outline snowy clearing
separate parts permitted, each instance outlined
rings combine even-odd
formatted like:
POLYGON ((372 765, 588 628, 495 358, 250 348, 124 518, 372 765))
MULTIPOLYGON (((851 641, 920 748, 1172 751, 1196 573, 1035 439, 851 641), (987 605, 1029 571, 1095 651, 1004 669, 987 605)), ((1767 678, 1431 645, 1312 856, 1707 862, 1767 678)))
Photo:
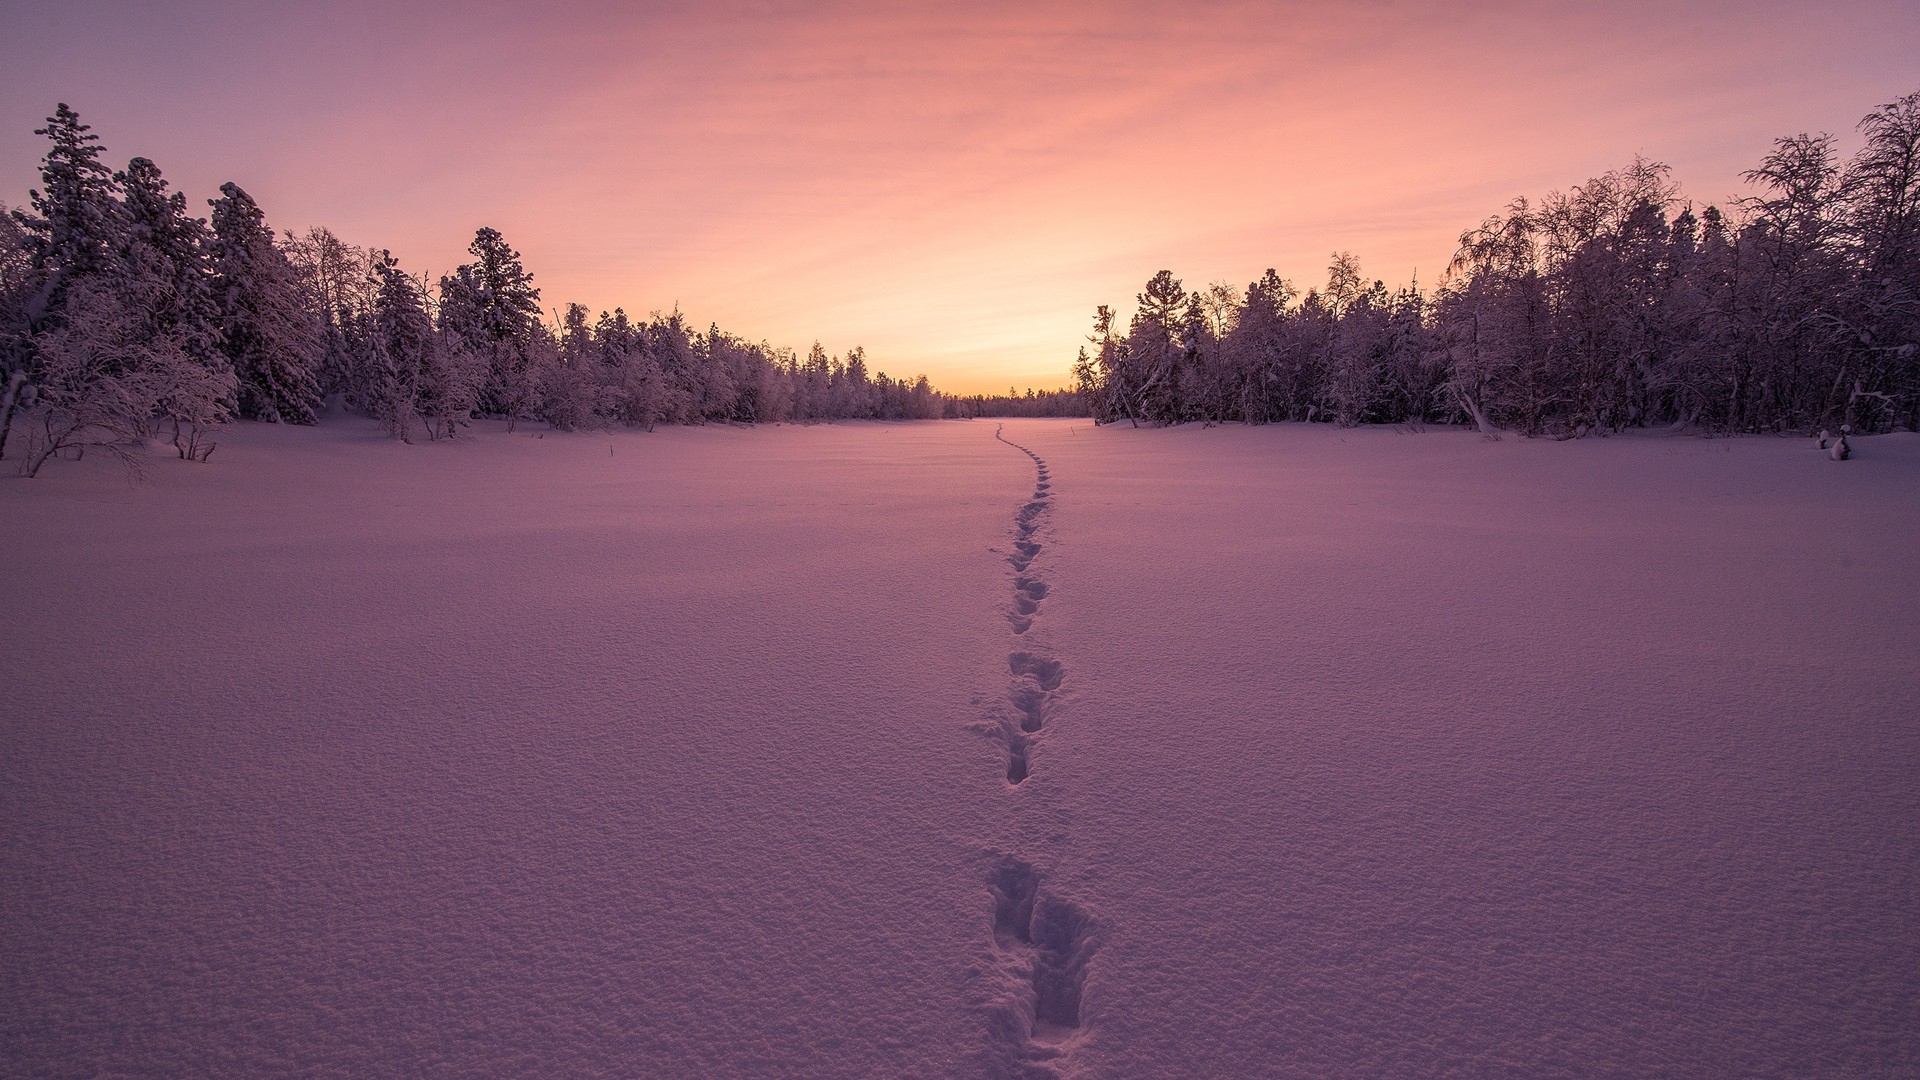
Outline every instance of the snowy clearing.
POLYGON ((1906 1075, 1920 1064, 1920 435, 1864 437, 1840 464, 1800 440, 1628 438, 1559 443, 1319 426, 1145 430, 1063 421, 985 421, 537 436, 490 429, 454 444, 399 446, 356 420, 311 429, 237 425, 207 466, 157 460, 141 487, 95 459, 0 483, 0 541, 10 572, 1 627, 0 1061, 15 1075, 1429 1076, 1906 1075))

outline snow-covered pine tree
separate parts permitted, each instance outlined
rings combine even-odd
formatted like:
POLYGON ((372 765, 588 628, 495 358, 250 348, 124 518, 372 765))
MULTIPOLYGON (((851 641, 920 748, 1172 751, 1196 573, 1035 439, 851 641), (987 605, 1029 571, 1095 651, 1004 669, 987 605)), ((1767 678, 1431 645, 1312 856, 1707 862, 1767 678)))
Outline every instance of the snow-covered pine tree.
POLYGON ((222 198, 209 201, 213 208, 215 294, 221 311, 224 347, 239 380, 239 409, 241 416, 273 422, 313 424, 320 395, 315 374, 324 359, 325 338, 321 321, 304 294, 299 277, 283 252, 279 250, 258 206, 244 190, 230 182, 221 186, 222 198))

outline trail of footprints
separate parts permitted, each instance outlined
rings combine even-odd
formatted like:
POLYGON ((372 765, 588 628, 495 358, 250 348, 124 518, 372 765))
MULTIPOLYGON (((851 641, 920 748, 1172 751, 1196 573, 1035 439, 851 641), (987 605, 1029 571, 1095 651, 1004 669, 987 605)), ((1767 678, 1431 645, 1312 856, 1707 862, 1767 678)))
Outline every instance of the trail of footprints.
MULTIPOLYGON (((1001 1008, 992 1031, 1005 1076, 1056 1077, 1081 1028, 1081 1000, 1086 965, 1097 945, 1094 920, 1083 907, 1044 890, 1041 875, 1031 864, 1011 854, 997 853, 987 882, 994 900, 993 935, 1006 968, 1015 975, 1020 991, 1001 1008)), ((1004 708, 997 709, 990 732, 1006 751, 1006 781, 1011 789, 1023 785, 1033 774, 1032 750, 1043 736, 1066 672, 1063 664, 1031 646, 1010 652, 1008 659, 1009 688, 1004 708)), ((1047 462, 1031 450, 1005 438, 1001 428, 994 437, 1030 456, 1036 467, 1036 483, 1031 497, 1014 513, 1015 543, 1008 560, 1015 572, 1012 603, 1007 615, 1015 639, 1023 639, 1033 628, 1050 588, 1034 569, 1053 491, 1047 462)))
MULTIPOLYGON (((1015 651, 1009 655, 1010 684, 1008 698, 1011 709, 1000 713, 999 738, 1007 750, 1007 782, 1012 785, 1024 784, 1031 772, 1030 750, 1045 726, 1055 693, 1061 684, 1065 670, 1059 662, 1030 651, 1015 651)), ((1015 571, 1013 602, 1008 614, 1013 634, 1024 637, 1033 626, 1050 587, 1032 571, 1033 562, 1044 548, 1038 537, 1051 495, 1050 473, 1044 460, 1029 449, 1005 438, 1002 429, 996 430, 995 438, 1031 457, 1037 470, 1034 494, 1015 513, 1015 544, 1009 560, 1015 571)))

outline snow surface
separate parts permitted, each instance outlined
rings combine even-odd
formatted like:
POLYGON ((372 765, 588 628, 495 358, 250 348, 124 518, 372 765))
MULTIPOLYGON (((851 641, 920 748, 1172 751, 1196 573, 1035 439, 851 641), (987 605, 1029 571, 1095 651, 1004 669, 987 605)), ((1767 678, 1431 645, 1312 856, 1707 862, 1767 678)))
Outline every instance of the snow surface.
POLYGON ((1920 1070, 1920 436, 1861 437, 1843 464, 1794 439, 1621 438, 1564 443, 1296 426, 1149 431, 1034 420, 975 421, 534 437, 492 429, 454 444, 398 446, 355 421, 308 429, 236 426, 208 466, 156 460, 143 487, 91 459, 0 482, 0 822, 0 1070, 8 1075, 1017 1076, 1901 1076, 1920 1070))

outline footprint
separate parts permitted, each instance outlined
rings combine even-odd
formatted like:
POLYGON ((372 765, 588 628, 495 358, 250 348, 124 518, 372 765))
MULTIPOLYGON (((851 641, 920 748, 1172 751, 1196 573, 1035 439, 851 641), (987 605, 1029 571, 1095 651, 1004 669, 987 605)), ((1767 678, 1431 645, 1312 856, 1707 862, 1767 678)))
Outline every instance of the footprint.
POLYGON ((1039 883, 1038 875, 1030 865, 1012 856, 1004 856, 988 881, 995 900, 993 930, 996 942, 1004 948, 1020 945, 1032 946, 1031 929, 1034 903, 1039 883))
POLYGON ((1020 729, 1028 734, 1037 733, 1043 728, 1052 693, 1023 678, 1010 692, 1009 698, 1021 715, 1020 729))
POLYGON ((1086 967, 1097 946, 1094 922, 1080 905, 1041 893, 1035 898, 1027 934, 1037 958, 1034 975, 1034 1032, 1036 1039, 1055 1040, 1080 1029, 1086 967))
POLYGON ((1041 545, 1030 540, 1023 539, 1016 542, 1015 547, 1015 554, 1009 557, 1009 562, 1018 571, 1024 571, 1028 569, 1033 560, 1042 549, 1041 545))
POLYGON ((993 900, 992 932, 998 948, 1027 960, 1030 991, 1025 1001, 1015 1003, 1026 1022, 1000 1032, 1002 1039, 1017 1040, 1021 1026, 1027 1030, 1026 1046, 1016 1047, 1032 1057, 1049 1058, 1059 1055, 1058 1044, 1070 1041, 1082 1026, 1082 1009, 1088 965, 1099 947, 1099 933, 1096 921, 1082 906, 1044 890, 1041 874, 1023 859, 1003 854, 988 876, 988 888, 993 900))
POLYGON ((1014 677, 1030 676, 1041 689, 1051 691, 1060 686, 1064 673, 1064 666, 1058 661, 1041 657, 1027 651, 1017 651, 1009 655, 1009 668, 1014 677))
POLYGON ((1016 742, 1008 742, 1008 761, 1006 778, 1009 785, 1019 786, 1031 775, 1028 755, 1029 743, 1023 739, 1016 742))

